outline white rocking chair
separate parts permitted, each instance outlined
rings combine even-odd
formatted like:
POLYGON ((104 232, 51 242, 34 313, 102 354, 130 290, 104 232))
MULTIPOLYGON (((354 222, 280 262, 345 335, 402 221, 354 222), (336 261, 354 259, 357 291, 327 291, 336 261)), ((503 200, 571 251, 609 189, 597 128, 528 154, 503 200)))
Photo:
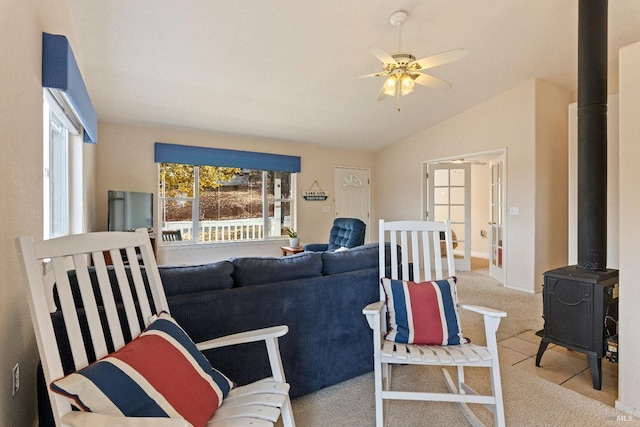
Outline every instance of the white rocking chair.
MULTIPOLYGON (((442 346, 430 345, 408 345, 386 340, 387 328, 387 310, 385 292, 381 285, 381 301, 370 304, 362 310, 373 330, 374 351, 376 427, 386 426, 386 415, 389 400, 400 400, 457 402, 471 425, 484 425, 467 404, 483 404, 493 413, 496 426, 504 426, 505 422, 496 337, 496 333, 501 318, 506 316, 506 312, 475 306, 464 305, 460 307, 483 315, 487 346, 480 346, 469 343, 442 346), (457 387, 447 369, 442 369, 449 393, 427 393, 396 390, 397 384, 391 384, 392 364, 409 365, 457 366, 457 387), (479 395, 464 382, 464 367, 489 367, 492 395, 479 395)), ((439 280, 455 276, 454 257, 452 246, 452 232, 449 222, 402 221, 396 222, 379 221, 380 277, 385 277, 385 241, 390 242, 391 253, 386 255, 387 262, 390 257, 391 279, 403 278, 415 282, 439 280), (446 252, 440 249, 443 235, 446 252), (402 250, 398 259, 397 247, 402 250), (446 259, 440 255, 446 253, 446 259)))
MULTIPOLYGON (((45 241, 35 241, 30 237, 19 237, 17 242, 29 291, 29 303, 46 384, 65 376, 51 315, 56 311, 56 297, 60 304, 76 371, 89 365, 88 353, 100 359, 108 355, 108 346, 114 351, 123 347, 127 336, 135 338, 149 325, 153 315, 169 309, 147 230, 132 232, 100 232, 62 237, 45 241), (104 254, 113 262, 118 292, 112 287, 104 254), (68 272, 75 270, 80 295, 71 287, 68 272), (87 322, 91 340, 83 339, 81 325, 87 322), (91 283, 90 270, 95 269, 99 291, 91 283), (85 316, 78 317, 78 298, 82 299, 85 316), (148 286, 146 291, 142 272, 146 275, 148 286), (130 260, 129 271, 124 268, 130 260), (117 304, 119 292, 122 302, 117 304), (91 341, 87 348, 85 341, 91 341)), ((288 391, 279 351, 278 338, 289 332, 287 326, 279 326, 240 333, 197 344, 199 351, 213 348, 258 341, 265 341, 273 377, 232 389, 207 425, 211 427, 272 426, 281 416, 285 427, 295 427, 288 391)), ((48 390, 56 426, 155 426, 192 426, 186 420, 173 418, 129 417, 74 411, 67 398, 48 390)))

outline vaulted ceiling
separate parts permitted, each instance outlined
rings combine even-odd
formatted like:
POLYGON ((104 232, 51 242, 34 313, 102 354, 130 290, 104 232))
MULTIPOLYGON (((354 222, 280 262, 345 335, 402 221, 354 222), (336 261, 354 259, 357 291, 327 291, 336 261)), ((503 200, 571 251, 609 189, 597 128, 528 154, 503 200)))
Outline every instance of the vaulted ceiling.
MULTIPOLYGON (((578 0, 325 0, 321 1, 271 0, 248 1, 226 0, 71 0, 73 24, 76 32, 73 46, 100 121, 209 131, 325 145, 338 148, 376 149, 414 134, 531 79, 542 79, 575 93, 577 86, 577 32, 578 0), (417 86, 412 94, 401 98, 401 112, 396 111, 396 100, 375 101, 384 78, 355 79, 359 76, 381 70, 381 63, 368 51, 373 45, 394 54, 398 48, 398 31, 389 22, 389 16, 398 9, 407 10, 409 17, 402 30, 402 50, 420 58, 456 48, 467 49, 467 58, 431 69, 429 73, 454 84, 448 91, 417 86)), ((618 48, 640 40, 640 0, 609 0, 609 88, 612 93, 617 91, 618 48)))

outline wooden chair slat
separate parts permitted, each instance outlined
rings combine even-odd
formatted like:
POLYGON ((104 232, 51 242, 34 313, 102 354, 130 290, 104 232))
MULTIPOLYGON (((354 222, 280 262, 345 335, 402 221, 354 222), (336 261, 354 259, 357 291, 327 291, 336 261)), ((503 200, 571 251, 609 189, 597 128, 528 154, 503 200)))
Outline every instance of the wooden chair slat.
POLYGON ((108 354, 105 338, 101 323, 97 305, 97 301, 92 284, 88 269, 87 260, 87 254, 77 254, 73 256, 77 281, 88 326, 94 353, 97 359, 98 359, 108 354))
POLYGON ((114 348, 117 349, 125 345, 125 341, 122 330, 115 300, 103 252, 93 252, 92 257, 95 268, 96 274, 104 308, 104 312, 107 319, 107 323, 114 348))
POLYGON ((109 251, 113 265, 114 271, 117 279, 118 287, 121 295, 127 322, 129 332, 132 337, 136 337, 141 333, 141 329, 135 305, 135 301, 132 294, 130 284, 127 277, 121 249, 114 249, 109 251))
POLYGON ((71 287, 65 266, 65 260, 62 258, 52 258, 51 261, 56 282, 56 287, 66 327, 67 333, 75 366, 85 367, 88 363, 88 359, 83 344, 83 339, 78 316, 76 309, 71 287))

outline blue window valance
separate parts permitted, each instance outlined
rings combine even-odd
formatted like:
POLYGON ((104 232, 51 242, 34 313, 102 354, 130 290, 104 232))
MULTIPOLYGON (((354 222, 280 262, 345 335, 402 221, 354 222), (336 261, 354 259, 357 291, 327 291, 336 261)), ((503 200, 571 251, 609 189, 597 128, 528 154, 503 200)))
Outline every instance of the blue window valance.
POLYGON ((42 87, 56 91, 60 91, 73 109, 84 129, 84 142, 97 143, 97 116, 88 93, 69 43, 66 37, 61 35, 55 35, 43 32, 42 71, 42 87))
POLYGON ((290 172, 296 173, 301 171, 300 156, 280 155, 276 154, 253 152, 214 148, 189 146, 156 142, 155 145, 155 162, 160 163, 171 163, 228 167, 234 167, 259 170, 290 172))

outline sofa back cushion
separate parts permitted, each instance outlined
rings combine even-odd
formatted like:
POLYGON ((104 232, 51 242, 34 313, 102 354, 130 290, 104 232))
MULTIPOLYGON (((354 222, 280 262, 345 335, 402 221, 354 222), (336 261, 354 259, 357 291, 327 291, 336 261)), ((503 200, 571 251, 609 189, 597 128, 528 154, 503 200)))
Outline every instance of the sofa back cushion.
POLYGON ((337 274, 352 271, 378 267, 378 243, 372 243, 345 250, 333 252, 321 252, 323 266, 322 271, 322 275, 337 274))
POLYGON ((183 294, 214 290, 229 289, 235 285, 232 276, 234 269, 234 265, 228 260, 200 265, 174 266, 159 266, 159 271, 167 297, 183 294))
MULTIPOLYGON (((322 271, 323 275, 337 274, 352 271, 374 268, 378 268, 379 260, 379 254, 378 243, 370 243, 346 250, 331 252, 324 252, 321 254, 323 263, 322 271)), ((390 264, 390 253, 389 248, 390 244, 386 241, 385 260, 388 267, 390 264)), ((400 256, 399 250, 397 255, 400 256)))
POLYGON ((234 267, 233 278, 236 286, 249 286, 303 279, 322 275, 322 261, 320 253, 312 252, 307 252, 285 257, 245 257, 232 259, 234 267))

